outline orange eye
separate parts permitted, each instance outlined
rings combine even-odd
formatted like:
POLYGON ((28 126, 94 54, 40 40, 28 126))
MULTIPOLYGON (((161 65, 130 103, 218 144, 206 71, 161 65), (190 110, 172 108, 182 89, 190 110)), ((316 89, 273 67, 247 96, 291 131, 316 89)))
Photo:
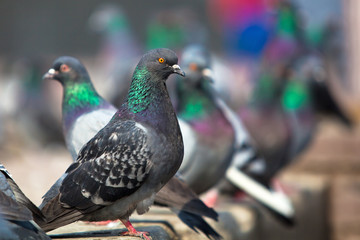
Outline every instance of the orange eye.
POLYGON ((197 64, 193 63, 192 62, 189 66, 189 69, 193 71, 196 71, 198 67, 197 68, 197 64))
POLYGON ((71 69, 67 66, 69 65, 63 64, 62 64, 60 68, 61 71, 63 72, 67 72, 71 69))
POLYGON ((164 63, 165 61, 165 59, 164 58, 160 58, 158 59, 159 63, 164 63))

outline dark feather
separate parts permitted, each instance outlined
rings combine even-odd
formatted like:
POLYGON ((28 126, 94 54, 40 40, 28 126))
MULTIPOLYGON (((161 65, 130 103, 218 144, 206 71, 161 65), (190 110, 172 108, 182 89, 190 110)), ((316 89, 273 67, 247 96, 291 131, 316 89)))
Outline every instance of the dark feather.
POLYGON ((68 175, 64 179, 60 188, 60 202, 64 203, 69 206, 84 210, 96 204, 101 205, 107 205, 121 198, 129 195, 136 191, 147 178, 151 165, 148 159, 152 154, 147 148, 146 144, 147 138, 144 131, 135 126, 135 121, 125 121, 125 122, 110 124, 101 131, 80 150, 77 161, 71 165, 67 171, 68 175))
POLYGON ((188 226, 196 232, 198 233, 199 232, 195 229, 199 229, 201 231, 210 239, 218 240, 223 238, 222 237, 201 217, 201 216, 187 212, 183 211, 180 211, 178 215, 179 218, 188 226))
POLYGON ((17 184, 12 180, 14 179, 8 179, 8 183, 9 183, 11 188, 13 191, 17 202, 22 205, 24 206, 32 212, 34 218, 38 218, 42 219, 46 218, 44 216, 36 205, 34 205, 32 201, 28 198, 25 195, 21 190, 17 184))
POLYGON ((112 124, 106 127, 101 131, 80 150, 77 161, 70 166, 66 172, 52 187, 45 195, 42 205, 42 213, 46 216, 47 222, 39 221, 37 222, 46 232, 81 219, 85 214, 93 212, 111 203, 136 191, 146 179, 151 166, 147 158, 152 154, 146 149, 146 136, 143 130, 136 127, 134 121, 126 121, 121 124, 117 123, 112 124), (101 200, 99 202, 93 199, 94 197, 101 200))
POLYGON ((42 209, 47 203, 53 199, 58 195, 60 191, 60 187, 62 183, 62 182, 67 174, 65 172, 53 185, 46 193, 42 198, 43 198, 43 200, 40 206, 39 205, 39 209, 42 209))
POLYGON ((14 199, 10 197, 6 194, 4 192, 0 191, 0 203, 1 201, 0 209, 0 213, 5 219, 10 220, 28 221, 32 220, 32 215, 31 211, 22 205, 20 204, 14 199))
MULTIPOLYGON (((9 186, 15 198, 15 203, 20 204, 20 206, 24 209, 26 209, 24 211, 30 210, 33 216, 40 219, 44 219, 44 217, 40 210, 34 205, 30 199, 26 197, 19 187, 12 178, 10 174, 1 163, 0 165, 0 169, 1 173, 5 176, 7 183, 9 186)), ((5 201, 4 197, 3 195, 2 200, 5 201)))
POLYGON ((1 239, 50 239, 37 225, 32 222, 33 218, 44 222, 44 216, 40 211, 24 194, 12 178, 8 171, 0 163, 0 225, 1 239))
POLYGON ((1 239, 12 240, 28 239, 37 240, 48 240, 51 238, 45 234, 42 230, 37 228, 32 222, 28 221, 7 220, 3 219, 1 215, 0 216, 0 227, 1 239))
POLYGON ((42 212, 46 217, 46 221, 43 221, 38 219, 34 219, 37 224, 46 232, 71 223, 76 221, 83 217, 83 214, 79 211, 73 208, 66 208, 61 205, 59 201, 59 195, 58 195, 50 201, 42 208, 42 212))
POLYGON ((217 221, 218 215, 213 209, 206 206, 198 197, 187 185, 187 184, 182 181, 178 178, 173 177, 156 195, 155 200, 155 204, 172 208, 179 210, 184 211, 202 216, 205 216, 217 221))

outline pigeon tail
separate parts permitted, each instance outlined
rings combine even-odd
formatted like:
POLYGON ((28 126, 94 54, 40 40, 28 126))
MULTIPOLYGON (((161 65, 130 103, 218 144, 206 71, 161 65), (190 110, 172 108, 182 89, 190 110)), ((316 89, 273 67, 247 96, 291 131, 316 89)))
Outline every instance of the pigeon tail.
POLYGON ((189 212, 183 211, 178 212, 178 217, 189 227, 197 233, 198 233, 197 229, 204 233, 207 237, 208 239, 212 240, 219 240, 223 238, 200 216, 189 212))
POLYGON ((77 210, 73 208, 69 209, 62 207, 62 205, 58 203, 59 204, 51 204, 51 202, 59 202, 60 195, 58 195, 53 199, 41 210, 46 219, 45 221, 36 217, 34 217, 34 221, 46 232, 50 231, 74 222, 81 219, 83 217, 83 213, 82 213, 77 210))
POLYGON ((175 209, 179 211, 185 211, 193 214, 197 214, 201 216, 205 216, 217 221, 219 215, 212 209, 207 206, 200 200, 195 192, 191 190, 189 186, 185 182, 181 181, 178 177, 173 177, 156 195, 155 200, 155 204, 162 206, 170 207, 171 209, 175 209))

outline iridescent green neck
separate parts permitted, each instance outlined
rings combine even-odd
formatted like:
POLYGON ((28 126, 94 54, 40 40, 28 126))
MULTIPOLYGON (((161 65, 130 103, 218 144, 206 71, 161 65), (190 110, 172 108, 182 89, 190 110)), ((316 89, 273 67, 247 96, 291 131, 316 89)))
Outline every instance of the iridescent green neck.
POLYGON ((128 94, 128 108, 131 112, 136 113, 140 112, 146 109, 150 104, 152 100, 151 94, 151 90, 150 75, 148 71, 145 67, 141 68, 136 67, 135 71, 132 80, 132 81, 128 94))
POLYGON ((288 111, 294 111, 299 110, 309 105, 310 99, 310 95, 305 85, 298 80, 293 80, 288 83, 284 92, 282 100, 283 107, 288 111))
POLYGON ((185 120, 190 120, 202 118, 207 116, 214 111, 216 107, 209 94, 206 93, 205 90, 192 88, 185 88, 181 83, 178 87, 179 93, 178 91, 179 103, 179 109, 178 113, 179 117, 185 120))
POLYGON ((99 96, 96 92, 91 83, 83 82, 85 83, 66 83, 64 87, 64 88, 63 111, 67 112, 86 107, 91 107, 98 106, 101 102, 102 99, 99 96))

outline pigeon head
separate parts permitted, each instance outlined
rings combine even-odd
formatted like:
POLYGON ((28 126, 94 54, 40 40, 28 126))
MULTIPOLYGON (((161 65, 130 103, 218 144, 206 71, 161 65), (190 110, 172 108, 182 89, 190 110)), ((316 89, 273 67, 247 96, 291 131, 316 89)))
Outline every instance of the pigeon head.
POLYGON ((80 83, 89 80, 89 76, 87 71, 81 62, 77 59, 72 57, 67 56, 63 56, 58 58, 54 61, 52 68, 45 74, 43 78, 46 79, 53 79, 58 81, 63 85, 65 85, 70 82, 75 83, 80 83))
POLYGON ((173 73, 178 74, 185 77, 185 74, 180 68, 178 64, 178 59, 177 55, 173 51, 169 49, 162 48, 160 49, 155 49, 148 52, 142 57, 135 71, 134 76, 136 78, 138 73, 144 73, 148 72, 152 76, 154 80, 158 79, 165 80, 173 73))
POLYGON ((80 61, 75 58, 67 56, 62 56, 55 60, 51 69, 44 75, 43 79, 51 79, 59 81, 63 87, 63 91, 62 110, 65 129, 69 129, 69 127, 75 121, 76 117, 84 113, 92 111, 101 107, 109 106, 109 104, 97 94, 97 93, 91 82, 91 80, 85 67, 80 61))
POLYGON ((200 45, 191 45, 187 47, 183 50, 181 65, 182 65, 186 74, 186 83, 194 85, 199 85, 203 80, 207 80, 213 83, 212 75, 210 55, 208 51, 204 47, 200 45))
POLYGON ((176 80, 176 91, 178 102, 178 116, 184 120, 197 120, 201 118, 209 116, 212 112, 216 111, 215 98, 215 93, 210 83, 213 82, 212 73, 210 66, 211 64, 209 52, 202 46, 198 45, 190 45, 184 49, 182 56, 181 64, 186 72, 186 76, 183 81, 176 80))
POLYGON ((165 82, 170 75, 174 73, 184 76, 185 75, 178 65, 178 59, 175 53, 168 49, 154 49, 143 55, 134 72, 128 94, 128 106, 131 111, 135 113, 140 112, 148 108, 151 102, 154 104, 154 98, 162 99, 161 95, 168 95, 167 90, 165 86, 165 82))

